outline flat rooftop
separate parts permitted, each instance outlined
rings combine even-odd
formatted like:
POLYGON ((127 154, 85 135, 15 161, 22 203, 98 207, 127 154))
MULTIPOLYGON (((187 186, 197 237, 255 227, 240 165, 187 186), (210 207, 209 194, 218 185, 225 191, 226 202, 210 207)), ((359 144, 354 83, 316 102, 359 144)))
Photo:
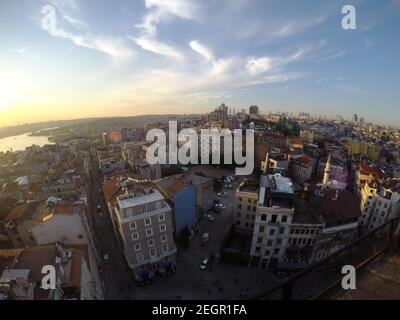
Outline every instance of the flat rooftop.
POLYGON ((260 187, 262 187, 266 188, 270 192, 294 194, 294 189, 292 181, 290 178, 282 176, 281 174, 270 174, 268 175, 264 175, 260 177, 260 187))
POLYGON ((144 193, 143 191, 139 190, 130 191, 129 193, 121 195, 122 196, 117 197, 118 204, 121 209, 123 209, 133 207, 144 204, 156 201, 164 200, 164 198, 158 190, 154 189, 148 192, 150 193, 144 193))

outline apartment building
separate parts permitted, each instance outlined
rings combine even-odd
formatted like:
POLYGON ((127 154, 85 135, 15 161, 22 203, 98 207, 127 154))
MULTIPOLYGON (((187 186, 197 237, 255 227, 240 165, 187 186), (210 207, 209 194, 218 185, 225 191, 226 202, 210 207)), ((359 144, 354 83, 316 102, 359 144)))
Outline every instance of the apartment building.
POLYGON ((277 266, 284 256, 288 241, 289 227, 292 221, 294 212, 294 197, 295 195, 292 183, 290 178, 284 177, 279 174, 263 174, 260 178, 260 184, 259 195, 255 217, 252 242, 250 255, 251 259, 250 265, 254 267, 268 268, 277 266))
POLYGON ((106 181, 103 187, 104 194, 111 214, 117 238, 122 246, 128 264, 137 274, 143 271, 154 271, 168 265, 175 264, 175 256, 177 249, 174 243, 173 234, 174 230, 172 212, 171 208, 155 184, 148 180, 119 176, 106 181))
POLYGON ((400 180, 392 178, 381 183, 378 181, 366 182, 360 192, 361 201, 360 204, 362 213, 360 219, 360 225, 368 230, 373 230, 386 222, 390 219, 400 215, 400 180))
POLYGON ((257 181, 249 180, 243 180, 236 190, 235 205, 235 210, 234 215, 236 230, 239 232, 248 232, 252 233, 254 228, 257 206, 259 189, 259 185, 257 181))
POLYGON ((103 299, 103 295, 99 278, 95 265, 95 261, 89 258, 88 253, 87 246, 83 245, 79 246, 66 246, 59 243, 54 244, 27 248, 9 249, 4 249, 0 250, 0 300, 96 300, 103 299), (42 269, 45 265, 54 267, 56 279, 56 289, 45 289, 41 288, 41 283, 44 276, 42 269))
POLYGON ((311 179, 312 176, 314 171, 316 160, 305 154, 300 157, 295 158, 291 158, 290 162, 292 163, 288 166, 290 166, 291 170, 290 170, 293 180, 301 185, 302 185, 311 179))
POLYGON ((236 196, 236 204, 235 219, 237 227, 246 222, 238 214, 241 210, 239 198, 243 201, 258 199, 254 214, 248 215, 254 219, 253 225, 249 219, 247 225, 241 226, 242 230, 252 233, 252 240, 250 254, 250 266, 261 268, 272 268, 277 267, 293 269, 300 269, 308 266, 312 263, 324 258, 353 241, 358 232, 358 221, 361 212, 357 196, 347 190, 333 187, 329 180, 330 174, 330 163, 328 159, 322 183, 306 185, 303 192, 295 193, 292 180, 279 174, 268 174, 266 169, 261 176, 258 189, 238 188, 236 196))

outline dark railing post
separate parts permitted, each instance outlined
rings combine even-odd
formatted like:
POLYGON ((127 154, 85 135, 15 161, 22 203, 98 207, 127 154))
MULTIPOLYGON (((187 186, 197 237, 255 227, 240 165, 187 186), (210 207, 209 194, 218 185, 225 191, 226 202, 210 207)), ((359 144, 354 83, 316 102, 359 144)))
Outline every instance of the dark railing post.
POLYGON ((285 300, 292 300, 293 282, 294 281, 288 281, 290 282, 286 283, 282 289, 282 299, 285 300))

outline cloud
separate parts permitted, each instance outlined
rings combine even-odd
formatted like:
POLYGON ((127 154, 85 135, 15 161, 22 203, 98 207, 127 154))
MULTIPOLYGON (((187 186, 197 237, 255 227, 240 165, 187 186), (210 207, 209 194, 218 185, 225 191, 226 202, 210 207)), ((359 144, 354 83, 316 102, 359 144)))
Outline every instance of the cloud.
POLYGON ((274 32, 272 32, 273 37, 283 38, 295 35, 300 33, 306 31, 306 30, 319 25, 324 22, 326 18, 322 16, 318 16, 320 17, 315 17, 307 19, 292 19, 284 24, 274 32))
POLYGON ((207 61, 211 61, 214 60, 214 57, 212 52, 206 47, 200 43, 196 40, 194 40, 189 42, 189 46, 190 46, 192 50, 204 57, 207 61))
POLYGON ((34 59, 39 59, 40 57, 38 55, 30 53, 26 47, 22 47, 17 49, 9 48, 8 47, 8 52, 15 54, 17 54, 26 57, 34 59))
POLYGON ((267 57, 262 57, 255 59, 251 59, 247 62, 246 67, 246 68, 251 75, 257 75, 263 73, 272 69, 273 65, 273 61, 271 58, 267 57))
POLYGON ((171 57, 178 60, 183 60, 183 55, 178 51, 172 47, 166 44, 149 38, 143 37, 142 38, 132 39, 130 40, 132 40, 143 49, 157 54, 169 57, 171 57))
MULTIPOLYGON (((81 34, 74 32, 67 31, 61 28, 57 27, 57 25, 51 28, 45 28, 42 24, 42 29, 47 31, 51 36, 69 40, 76 45, 79 46, 96 50, 109 55, 115 58, 126 58, 132 56, 135 52, 127 46, 126 42, 123 38, 118 36, 114 37, 115 36, 92 35, 88 33, 81 34)), ((57 8, 58 12, 61 16, 68 24, 76 29, 88 29, 87 23, 75 17, 81 9, 75 0, 50 0, 49 3, 57 8)))
POLYGON ((53 30, 49 29, 46 31, 52 36, 70 40, 72 42, 76 45, 79 46, 96 50, 107 54, 115 58, 125 58, 129 57, 133 55, 134 51, 126 45, 124 39, 117 37, 96 36, 88 35, 80 35, 69 32, 62 29, 57 29, 53 30))
POLYGON ((145 0, 145 4, 146 8, 150 9, 150 12, 144 16, 143 21, 141 24, 136 25, 136 27, 143 28, 148 34, 155 35, 157 32, 157 26, 161 21, 161 20, 171 16, 174 16, 179 18, 188 20, 193 19, 195 12, 197 8, 197 4, 192 0, 145 0))

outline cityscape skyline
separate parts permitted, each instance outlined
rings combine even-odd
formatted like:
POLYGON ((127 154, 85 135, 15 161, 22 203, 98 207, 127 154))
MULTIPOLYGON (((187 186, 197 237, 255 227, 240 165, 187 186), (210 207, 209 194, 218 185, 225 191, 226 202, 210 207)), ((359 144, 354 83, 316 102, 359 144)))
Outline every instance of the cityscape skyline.
POLYGON ((399 63, 395 58, 400 52, 400 46, 394 40, 399 26, 400 4, 397 0, 351 2, 357 10, 357 30, 342 30, 341 25, 343 1, 318 4, 306 1, 299 4, 285 3, 285 10, 280 2, 236 0, 228 3, 173 0, 115 1, 111 3, 105 1, 51 0, 35 2, 21 0, 1 3, 0 23, 2 36, 0 66, 3 72, 0 76, 0 126, 64 119, 152 114, 203 114, 222 102, 239 110, 253 104, 260 106, 261 112, 271 111, 306 112, 331 116, 341 114, 347 118, 356 113, 375 123, 398 126, 400 112, 396 105, 399 63), (56 30, 44 30, 41 22, 44 5, 52 5, 56 10, 56 30))

